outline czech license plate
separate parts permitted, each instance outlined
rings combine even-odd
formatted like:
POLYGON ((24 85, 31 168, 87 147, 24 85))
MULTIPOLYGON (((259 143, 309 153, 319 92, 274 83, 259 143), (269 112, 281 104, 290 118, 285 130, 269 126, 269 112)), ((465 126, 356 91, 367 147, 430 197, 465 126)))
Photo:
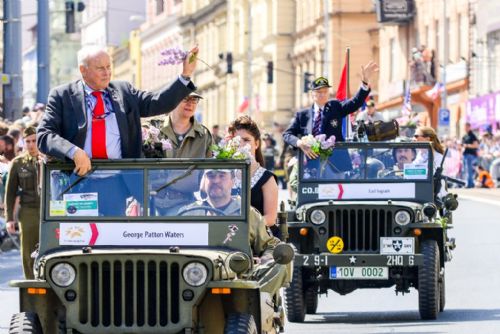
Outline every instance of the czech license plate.
POLYGON ((354 280, 358 279, 362 280, 373 279, 388 279, 388 267, 348 267, 330 266, 330 279, 337 279, 354 280))

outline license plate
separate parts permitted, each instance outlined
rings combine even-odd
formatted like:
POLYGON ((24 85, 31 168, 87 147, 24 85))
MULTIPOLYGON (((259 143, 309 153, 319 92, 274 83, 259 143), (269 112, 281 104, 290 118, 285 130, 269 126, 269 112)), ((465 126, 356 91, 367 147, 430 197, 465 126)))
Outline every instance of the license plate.
POLYGON ((347 280, 366 279, 381 279, 388 279, 388 267, 346 267, 330 266, 330 279, 343 279, 347 280))
POLYGON ((408 255, 414 255, 414 237, 380 237, 380 254, 393 255, 391 254, 397 255, 395 254, 408 255))

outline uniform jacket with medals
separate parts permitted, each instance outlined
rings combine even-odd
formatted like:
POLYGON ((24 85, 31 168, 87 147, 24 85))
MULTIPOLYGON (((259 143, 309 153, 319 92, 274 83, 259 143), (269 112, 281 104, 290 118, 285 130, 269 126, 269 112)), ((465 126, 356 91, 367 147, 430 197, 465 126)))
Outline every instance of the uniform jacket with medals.
MULTIPOLYGON (((334 99, 327 102, 324 107, 322 112, 321 129, 321 133, 329 137, 334 135, 337 142, 341 142, 345 141, 342 132, 342 122, 345 117, 359 109, 363 104, 369 94, 370 89, 366 89, 360 88, 356 95, 349 100, 341 101, 334 99)), ((283 138, 285 142, 297 148, 297 141, 302 137, 312 133, 314 113, 314 104, 310 108, 299 111, 296 115, 288 129, 283 133, 283 138)), ((350 161, 345 163, 339 162, 345 160, 344 157, 336 159, 335 154, 346 155, 337 150, 331 160, 337 160, 340 164, 339 169, 342 171, 349 170, 350 161)))

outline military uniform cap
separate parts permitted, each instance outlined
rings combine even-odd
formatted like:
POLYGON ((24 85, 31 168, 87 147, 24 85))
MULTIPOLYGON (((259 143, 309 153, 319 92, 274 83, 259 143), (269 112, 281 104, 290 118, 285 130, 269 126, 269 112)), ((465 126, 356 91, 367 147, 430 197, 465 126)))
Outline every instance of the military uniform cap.
POLYGON ((203 97, 199 94, 193 91, 194 92, 192 92, 187 96, 190 97, 196 98, 200 99, 203 99, 203 97))
POLYGON ((28 137, 28 136, 36 134, 36 128, 33 126, 28 126, 28 127, 24 129, 23 134, 23 138, 28 137))
POLYGON ((321 76, 321 77, 316 78, 311 84, 311 90, 316 90, 325 87, 333 87, 329 85, 329 82, 327 78, 321 76))

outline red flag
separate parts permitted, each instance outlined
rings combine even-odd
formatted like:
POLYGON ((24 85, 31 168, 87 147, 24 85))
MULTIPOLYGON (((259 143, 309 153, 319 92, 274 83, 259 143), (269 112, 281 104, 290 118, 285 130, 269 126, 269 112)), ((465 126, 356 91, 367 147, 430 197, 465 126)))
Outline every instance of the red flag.
POLYGON ((340 80, 336 95, 336 99, 340 100, 340 101, 344 100, 348 98, 348 80, 347 76, 348 68, 348 55, 346 52, 346 57, 344 66, 342 71, 340 80))
POLYGON ((242 113, 248 108, 249 104, 249 102, 248 97, 244 97, 244 101, 242 102, 238 108, 238 112, 241 113, 242 113))

